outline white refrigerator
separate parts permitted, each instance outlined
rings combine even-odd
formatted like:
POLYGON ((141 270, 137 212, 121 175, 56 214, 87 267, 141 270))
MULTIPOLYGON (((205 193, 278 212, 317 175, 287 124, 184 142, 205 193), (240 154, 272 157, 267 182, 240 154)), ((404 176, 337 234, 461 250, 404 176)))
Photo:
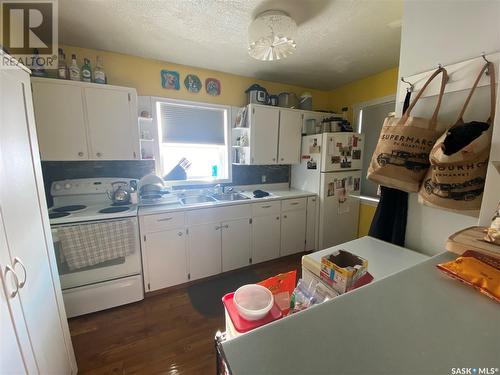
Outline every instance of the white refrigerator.
POLYGON ((358 133, 338 132, 340 133, 326 133, 306 136, 302 137, 301 160, 300 164, 292 166, 291 185, 294 188, 314 192, 319 195, 319 206, 317 210, 315 250, 321 250, 357 238, 359 210, 359 200, 363 151, 363 135, 358 133))

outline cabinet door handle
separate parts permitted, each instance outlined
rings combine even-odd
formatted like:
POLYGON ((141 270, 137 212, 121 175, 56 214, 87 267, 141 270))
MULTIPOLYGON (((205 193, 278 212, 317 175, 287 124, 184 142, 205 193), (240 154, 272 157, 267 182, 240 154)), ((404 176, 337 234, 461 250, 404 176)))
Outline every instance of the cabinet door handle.
POLYGON ((103 155, 99 152, 97 152, 96 155, 97 157, 101 157, 103 155))
POLYGON ((166 218, 159 219, 156 221, 161 222, 168 221, 172 219, 172 217, 168 217, 166 218))
POLYGON ((284 161, 284 158, 279 159, 282 161, 284 161))
POLYGON ((291 202, 290 205, 297 205, 300 203, 298 202, 291 202))
POLYGON ((269 208, 272 206, 270 205, 264 205, 266 206, 262 206, 260 207, 266 209, 264 208, 269 208))
MULTIPOLYGON (((19 289, 22 289, 25 285, 27 277, 27 271, 25 266, 21 260, 17 257, 15 257, 13 263, 12 268, 15 270, 17 264, 19 264, 21 267, 23 271, 24 275, 23 279, 18 285, 19 289)), ((17 272, 16 275, 17 277, 17 272)))
POLYGON ((78 156, 81 157, 85 156, 84 155, 84 154, 81 150, 79 153, 78 151, 78 156))
POLYGON ((183 232, 178 232, 178 234, 177 232, 178 236, 182 236, 183 234, 183 232))
POLYGON ((276 220, 279 220, 281 218, 277 217, 276 216, 276 220))
POLYGON ((221 226, 217 226, 216 225, 215 230, 219 230, 223 227, 221 226))
POLYGON ((276 158, 272 158, 272 161, 276 161, 276 158))
POLYGON ((286 219, 287 217, 287 215, 284 215, 283 218, 286 219))
POLYGON ((229 227, 229 225, 223 225, 222 228, 228 229, 229 227))
POLYGON ((13 269, 10 265, 6 265, 5 268, 4 275, 4 279, 7 280, 7 276, 9 272, 10 272, 13 278, 14 278, 15 290, 12 291, 8 293, 10 298, 14 298, 18 293, 19 289, 19 281, 17 275, 13 269))

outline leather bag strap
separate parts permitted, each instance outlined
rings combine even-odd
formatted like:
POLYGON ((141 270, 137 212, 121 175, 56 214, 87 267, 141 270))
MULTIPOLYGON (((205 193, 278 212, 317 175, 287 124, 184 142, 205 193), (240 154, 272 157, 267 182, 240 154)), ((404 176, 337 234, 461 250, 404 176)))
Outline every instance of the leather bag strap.
POLYGON ((442 75, 441 85, 437 102, 436 107, 432 116, 430 120, 430 129, 435 129, 437 125, 437 118, 445 88, 448 78, 447 72, 445 68, 440 67, 432 74, 426 82, 413 100, 401 119, 400 118, 399 124, 404 125, 407 121, 413 108, 416 104, 425 90, 434 78, 440 74, 442 75))
POLYGON ((493 121, 495 114, 496 101, 495 78, 495 71, 493 62, 489 62, 484 65, 476 79, 472 87, 460 113, 458 118, 457 123, 463 123, 463 117, 472 96, 483 74, 487 71, 489 75, 490 79, 490 115, 487 121, 489 124, 493 121))

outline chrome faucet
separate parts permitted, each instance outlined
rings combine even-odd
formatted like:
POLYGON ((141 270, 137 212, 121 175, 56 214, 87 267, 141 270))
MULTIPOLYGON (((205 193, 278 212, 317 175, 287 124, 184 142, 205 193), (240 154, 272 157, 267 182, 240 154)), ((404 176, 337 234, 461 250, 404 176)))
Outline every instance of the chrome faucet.
POLYGON ((223 189, 223 193, 229 193, 234 191, 234 187, 230 186, 223 186, 222 191, 223 189))
POLYGON ((214 185, 214 194, 223 194, 224 192, 224 188, 221 183, 214 185))

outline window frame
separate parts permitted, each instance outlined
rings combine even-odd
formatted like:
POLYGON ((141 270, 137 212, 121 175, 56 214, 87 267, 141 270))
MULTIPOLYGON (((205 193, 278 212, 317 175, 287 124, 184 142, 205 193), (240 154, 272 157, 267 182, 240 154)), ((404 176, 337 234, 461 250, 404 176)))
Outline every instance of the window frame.
POLYGON ((156 125, 158 134, 158 140, 157 144, 159 160, 156 162, 157 168, 157 172, 162 171, 161 174, 163 174, 162 156, 161 157, 162 150, 163 138, 161 122, 159 116, 159 106, 161 103, 172 104, 178 104, 203 108, 218 109, 227 111, 226 123, 224 125, 224 132, 225 146, 220 145, 225 148, 226 157, 224 162, 227 163, 227 178, 207 181, 208 180, 165 180, 165 183, 170 186, 208 185, 206 186, 222 183, 232 183, 232 163, 231 140, 231 132, 232 110, 231 106, 186 100, 157 97, 152 97, 153 120, 156 125))

